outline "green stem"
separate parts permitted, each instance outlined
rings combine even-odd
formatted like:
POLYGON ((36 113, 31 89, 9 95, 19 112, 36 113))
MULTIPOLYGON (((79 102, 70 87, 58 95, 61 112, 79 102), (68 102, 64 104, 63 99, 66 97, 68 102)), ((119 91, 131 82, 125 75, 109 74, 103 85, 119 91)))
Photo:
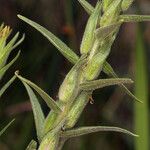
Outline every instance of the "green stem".
POLYGON ((145 52, 144 43, 140 27, 138 27, 136 45, 136 57, 135 62, 136 60, 135 71, 135 95, 144 102, 142 103, 144 104, 136 103, 134 105, 135 129, 137 134, 139 134, 140 138, 136 138, 135 140, 135 144, 136 150, 149 150, 149 124, 148 105, 148 81, 146 63, 146 56, 145 52))

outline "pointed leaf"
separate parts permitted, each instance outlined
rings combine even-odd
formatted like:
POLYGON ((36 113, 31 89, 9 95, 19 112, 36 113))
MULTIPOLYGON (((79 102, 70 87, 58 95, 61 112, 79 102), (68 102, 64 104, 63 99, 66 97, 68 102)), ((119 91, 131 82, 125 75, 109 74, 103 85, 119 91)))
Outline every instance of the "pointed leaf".
POLYGON ((124 22, 137 22, 150 21, 150 15, 120 15, 119 19, 123 21, 124 22))
POLYGON ((0 80, 4 74, 8 69, 18 58, 20 54, 20 51, 19 51, 13 60, 6 65, 1 69, 0 70, 0 80))
MULTIPOLYGON (((118 78, 117 74, 116 74, 111 66, 108 62, 105 62, 103 68, 104 73, 105 73, 109 76, 111 77, 118 78)), ((121 84, 122 85, 119 85, 126 93, 127 94, 135 100, 141 103, 144 103, 141 101, 131 93, 125 85, 121 84)))
POLYGON ((137 137, 139 136, 129 131, 118 127, 114 127, 100 126, 92 126, 90 127, 82 127, 75 129, 70 130, 62 132, 60 136, 65 138, 69 138, 76 137, 89 134, 91 133, 100 132, 109 131, 114 132, 118 132, 126 134, 137 137))
POLYGON ((94 32, 96 28, 98 20, 100 15, 101 4, 99 1, 96 6, 96 7, 91 15, 88 20, 85 30, 82 40, 81 44, 80 49, 81 54, 87 54, 91 49, 93 45, 94 41, 94 32))
POLYGON ((14 119, 8 123, 0 132, 0 137, 8 128, 8 127, 16 120, 14 119))
POLYGON ((23 34, 22 38, 18 41, 16 41, 18 42, 14 44, 11 49, 13 50, 14 49, 19 45, 22 43, 25 38, 25 34, 23 34))
POLYGON ((90 16, 94 10, 94 7, 89 3, 85 0, 78 0, 81 5, 90 16))
POLYGON ((15 74, 1 89, 0 92, 0 97, 1 97, 8 87, 13 83, 16 78, 15 74))
POLYGON ((110 86, 120 84, 125 84, 123 83, 130 84, 134 82, 130 79, 124 78, 117 78, 119 79, 115 78, 117 79, 111 78, 113 79, 103 79, 91 81, 81 84, 80 87, 82 90, 87 90, 85 91, 93 90, 101 88, 108 86, 110 86))
POLYGON ((46 103, 50 109, 51 109, 55 112, 58 113, 62 112, 62 111, 55 101, 45 92, 39 87, 35 84, 29 80, 26 79, 19 75, 18 74, 16 71, 15 75, 22 81, 26 83, 31 86, 34 90, 38 92, 38 93, 43 99, 46 103))
POLYGON ((64 43, 59 39, 52 33, 45 28, 40 25, 37 23, 23 16, 19 15, 18 16, 19 18, 27 23, 33 27, 46 37, 57 49, 61 52, 63 56, 69 60, 70 62, 74 63, 78 60, 78 56, 64 43))
POLYGON ((28 93, 31 103, 34 116, 35 123, 37 135, 39 141, 41 141, 43 137, 43 123, 45 119, 43 112, 36 96, 30 87, 23 81, 23 83, 28 93))
POLYGON ((37 142, 33 140, 31 140, 31 141, 27 147, 26 150, 36 150, 37 146, 37 142))

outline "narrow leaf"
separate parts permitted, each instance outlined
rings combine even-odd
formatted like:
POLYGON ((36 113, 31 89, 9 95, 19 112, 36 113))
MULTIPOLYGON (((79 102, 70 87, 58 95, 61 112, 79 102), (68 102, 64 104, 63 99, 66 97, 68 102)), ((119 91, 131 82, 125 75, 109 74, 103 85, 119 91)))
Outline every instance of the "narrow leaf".
POLYGON ((62 132, 60 136, 65 138, 69 138, 76 137, 89 134, 91 133, 100 132, 110 131, 111 132, 118 132, 126 134, 137 137, 139 136, 125 129, 123 129, 118 127, 114 127, 100 126, 92 126, 90 127, 82 127, 75 129, 70 130, 62 132))
POLYGON ((89 3, 85 0, 78 0, 81 5, 90 16, 94 10, 94 7, 89 3))
POLYGON ((85 30, 82 40, 81 44, 80 49, 81 54, 87 54, 91 49, 94 42, 94 32, 96 28, 98 20, 100 15, 101 4, 99 1, 96 6, 96 7, 91 15, 88 20, 85 30))
POLYGON ((11 65, 12 67, 12 65, 18 58, 20 54, 20 50, 13 60, 6 65, 1 69, 0 70, 0 80, 4 74, 8 69, 11 65))
POLYGON ((23 83, 28 93, 31 103, 33 111, 35 123, 37 135, 39 141, 41 141, 43 137, 43 123, 45 119, 43 112, 36 96, 30 87, 23 81, 23 83))
POLYGON ((19 15, 18 16, 19 18, 27 23, 33 27, 46 37, 57 49, 61 52, 64 57, 68 59, 71 63, 75 63, 78 59, 78 56, 64 43, 59 39, 52 33, 45 28, 40 25, 37 23, 23 16, 19 15))
POLYGON ((19 45, 22 43, 25 38, 25 34, 23 34, 22 38, 18 41, 16 41, 18 42, 14 44, 11 49, 13 50, 14 49, 19 45))
POLYGON ((126 84, 124 83, 129 84, 133 83, 134 82, 130 79, 124 78, 117 78, 119 79, 115 78, 117 79, 111 78, 113 79, 103 79, 91 81, 81 84, 80 87, 82 90, 87 90, 85 91, 93 90, 101 88, 108 86, 116 85, 121 84, 126 84))
MULTIPOLYGON (((104 73, 105 73, 110 77, 118 78, 117 74, 116 74, 111 66, 108 62, 105 62, 103 68, 104 73)), ((119 85, 126 93, 127 94, 132 98, 137 101, 141 103, 144 103, 141 101, 135 96, 131 93, 125 85, 121 84, 119 85)))
POLYGON ((33 140, 31 140, 31 141, 27 147, 26 150, 36 150, 37 146, 37 142, 33 140))
POLYGON ((0 132, 0 137, 8 128, 8 127, 16 120, 14 119, 8 123, 0 132))
POLYGON ((26 79, 19 75, 18 74, 16 71, 15 75, 22 81, 26 83, 31 86, 34 90, 38 92, 38 93, 43 99, 45 101, 49 108, 53 110, 54 112, 59 113, 62 111, 55 101, 45 92, 39 87, 35 84, 29 80, 26 79))
POLYGON ((13 83, 16 78, 15 74, 1 89, 0 92, 0 97, 1 97, 8 87, 13 83))
POLYGON ((124 22, 137 22, 150 21, 150 15, 120 15, 119 19, 123 21, 124 22))

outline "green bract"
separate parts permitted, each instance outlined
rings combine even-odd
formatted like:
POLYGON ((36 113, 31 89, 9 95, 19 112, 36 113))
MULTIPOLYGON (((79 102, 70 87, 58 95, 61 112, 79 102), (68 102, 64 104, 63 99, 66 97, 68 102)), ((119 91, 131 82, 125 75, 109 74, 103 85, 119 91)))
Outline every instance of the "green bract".
MULTIPOLYGON (((66 76, 59 89, 58 94, 58 100, 54 101, 51 97, 35 84, 21 76, 16 72, 16 76, 22 81, 26 88, 32 105, 33 111, 36 127, 39 145, 39 150, 61 150, 66 140, 72 137, 80 136, 86 134, 102 131, 112 131, 125 133, 134 136, 138 136, 126 130, 116 127, 96 126, 88 127, 84 127, 73 129, 81 114, 89 100, 92 95, 93 91, 97 89, 112 85, 119 85, 130 96, 137 101, 141 101, 137 98, 128 90, 124 84, 132 83, 133 81, 130 79, 122 78, 118 78, 112 67, 106 61, 111 51, 111 47, 116 37, 120 27, 124 22, 132 22, 148 21, 150 20, 150 16, 130 15, 125 15, 121 13, 126 10, 132 5, 133 0, 108 0, 98 1, 95 7, 94 7, 85 0, 79 0, 80 3, 90 16, 89 16, 81 44, 80 48, 81 56, 79 56, 57 37, 49 31, 37 23, 23 16, 18 15, 19 18, 36 29, 50 41, 60 52, 64 57, 74 65, 66 76), (47 104, 51 110, 47 116, 44 116, 42 109, 32 89, 34 89, 43 99, 47 104), (110 78, 106 79, 97 79, 103 70, 110 78)), ((28 148, 33 146, 36 147, 36 143, 32 141, 29 145, 28 148)))

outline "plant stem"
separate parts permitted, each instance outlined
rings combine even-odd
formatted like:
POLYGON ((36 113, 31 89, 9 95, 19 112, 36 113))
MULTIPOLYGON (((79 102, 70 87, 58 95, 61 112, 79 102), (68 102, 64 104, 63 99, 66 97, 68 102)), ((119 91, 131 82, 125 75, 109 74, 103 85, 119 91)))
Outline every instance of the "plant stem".
POLYGON ((146 63, 146 56, 145 52, 144 43, 142 36, 142 32, 140 27, 138 27, 137 33, 136 48, 136 52, 135 75, 135 95, 144 102, 142 103, 144 104, 135 103, 134 105, 135 129, 137 133, 138 135, 139 133, 140 138, 136 138, 135 141, 135 146, 136 150, 149 150, 149 125, 148 106, 148 81, 146 63))

